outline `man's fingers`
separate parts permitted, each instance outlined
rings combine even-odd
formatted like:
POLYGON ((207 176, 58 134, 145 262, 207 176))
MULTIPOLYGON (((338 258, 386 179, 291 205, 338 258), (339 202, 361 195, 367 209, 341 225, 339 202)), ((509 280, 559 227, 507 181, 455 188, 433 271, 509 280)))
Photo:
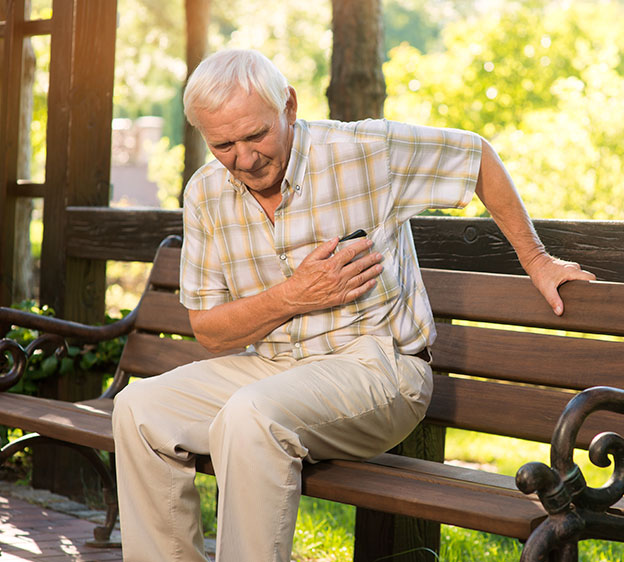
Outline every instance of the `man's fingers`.
POLYGON ((334 258, 340 266, 344 266, 356 258, 356 256, 370 248, 374 244, 371 240, 366 238, 362 238, 346 246, 346 247, 335 253, 334 258))
POLYGON ((345 298, 345 303, 351 302, 364 294, 376 286, 377 280, 373 278, 351 290, 346 293, 345 298))
POLYGON ((551 293, 545 296, 547 301, 550 305, 554 313, 558 316, 562 316, 564 309, 563 301, 559 295, 558 291, 556 289, 551 293))
POLYGON ((553 260, 552 264, 556 267, 550 271, 553 275, 550 276, 546 275, 537 282, 538 288, 556 315, 561 316, 564 311, 564 304, 562 299, 559 294, 558 289, 561 285, 569 281, 579 280, 590 281, 595 280, 596 276, 592 273, 581 269, 579 264, 572 262, 564 262, 561 260, 553 260))
POLYGON ((335 237, 316 247, 305 259, 315 259, 319 260, 326 259, 332 256, 332 254, 337 246, 339 241, 339 237, 335 237))
POLYGON ((579 265, 579 269, 574 276, 570 279, 569 280, 577 279, 578 280, 596 280, 596 275, 588 271, 580 269, 579 265))

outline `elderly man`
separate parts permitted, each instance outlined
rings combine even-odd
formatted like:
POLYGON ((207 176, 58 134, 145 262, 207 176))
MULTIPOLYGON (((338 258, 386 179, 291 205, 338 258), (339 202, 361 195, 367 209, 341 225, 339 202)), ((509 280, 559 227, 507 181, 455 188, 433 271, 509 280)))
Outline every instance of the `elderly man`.
POLYGON ((289 562, 300 494, 302 463, 331 458, 366 459, 387 450, 407 436, 425 415, 432 390, 429 348, 436 335, 409 228, 409 219, 427 208, 464 207, 476 192, 514 247, 523 266, 557 315, 564 309, 556 288, 566 280, 594 278, 575 264, 557 260, 546 253, 500 160, 488 143, 473 133, 375 120, 354 123, 297 121, 297 94, 273 64, 256 51, 219 52, 202 62, 189 81, 184 98, 186 116, 201 132, 215 159, 196 172, 185 191, 180 301, 188 308, 196 339, 218 357, 184 366, 163 375, 131 384, 116 399, 114 418, 124 559, 133 562, 205 561, 193 453, 211 454, 219 488, 217 560, 221 562, 289 562))

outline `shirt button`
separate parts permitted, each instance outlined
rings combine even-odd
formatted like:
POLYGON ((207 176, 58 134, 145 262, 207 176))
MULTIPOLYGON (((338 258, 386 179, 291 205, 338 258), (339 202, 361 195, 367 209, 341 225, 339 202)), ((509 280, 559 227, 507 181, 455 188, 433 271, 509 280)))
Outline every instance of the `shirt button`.
POLYGON ((301 190, 301 186, 299 185, 295 185, 295 191, 299 192, 301 190))
POLYGON ((279 256, 281 260, 286 260, 287 258, 286 254, 284 253, 283 253, 279 256))
POLYGON ((300 348, 301 346, 302 345, 298 342, 294 344, 295 348, 300 348))

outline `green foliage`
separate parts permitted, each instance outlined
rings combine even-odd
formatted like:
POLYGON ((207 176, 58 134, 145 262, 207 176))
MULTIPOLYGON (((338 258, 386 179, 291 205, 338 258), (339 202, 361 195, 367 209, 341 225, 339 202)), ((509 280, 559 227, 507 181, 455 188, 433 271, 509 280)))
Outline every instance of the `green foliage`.
MULTIPOLYGON (((533 217, 621 219, 623 142, 624 134, 624 107, 621 102, 624 91, 624 39, 613 24, 624 16, 624 5, 618 1, 561 3, 524 0, 502 4, 502 9, 464 17, 447 25, 442 32, 443 51, 424 54, 411 45, 403 44, 393 49, 384 68, 389 96, 384 110, 388 118, 446 127, 454 127, 476 131, 492 141, 509 169, 533 217)), ((473 203, 466 214, 481 215, 484 208, 473 203)))
POLYGON ((424 0, 383 0, 384 46, 386 54, 395 47, 405 42, 410 44, 421 52, 427 52, 433 47, 439 38, 442 27, 442 24, 436 14, 431 12, 431 3, 424 0))
MULTIPOLYGON (((54 355, 47 355, 37 350, 29 360, 25 374, 16 385, 11 388, 10 392, 22 394, 36 395, 40 381, 56 375, 64 376, 96 370, 108 374, 114 373, 126 340, 125 336, 118 338, 84 346, 69 345, 66 356, 59 359, 54 355)), ((24 347, 28 346, 32 342, 41 334, 37 331, 21 327, 13 327, 6 336, 24 347)), ((51 308, 46 306, 40 307, 33 301, 24 301, 12 307, 43 316, 54 316, 54 312, 51 308)), ((116 321, 107 315, 107 323, 116 321)), ((129 311, 123 311, 122 315, 126 315, 129 311)))

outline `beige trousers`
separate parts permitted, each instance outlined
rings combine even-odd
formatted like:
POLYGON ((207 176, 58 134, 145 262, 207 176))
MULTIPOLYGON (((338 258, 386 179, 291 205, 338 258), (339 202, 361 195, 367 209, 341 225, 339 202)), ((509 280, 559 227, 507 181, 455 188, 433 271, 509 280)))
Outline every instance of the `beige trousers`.
POLYGON ((205 562, 198 493, 194 486, 194 453, 211 455, 220 492, 218 512, 217 562, 289 562, 300 495, 302 463, 331 458, 366 459, 385 451, 404 439, 424 416, 432 391, 431 368, 421 359, 396 353, 391 338, 362 336, 335 354, 296 360, 289 356, 270 360, 248 353, 193 363, 159 376, 132 383, 116 397, 113 418, 124 561, 129 562, 205 562))

